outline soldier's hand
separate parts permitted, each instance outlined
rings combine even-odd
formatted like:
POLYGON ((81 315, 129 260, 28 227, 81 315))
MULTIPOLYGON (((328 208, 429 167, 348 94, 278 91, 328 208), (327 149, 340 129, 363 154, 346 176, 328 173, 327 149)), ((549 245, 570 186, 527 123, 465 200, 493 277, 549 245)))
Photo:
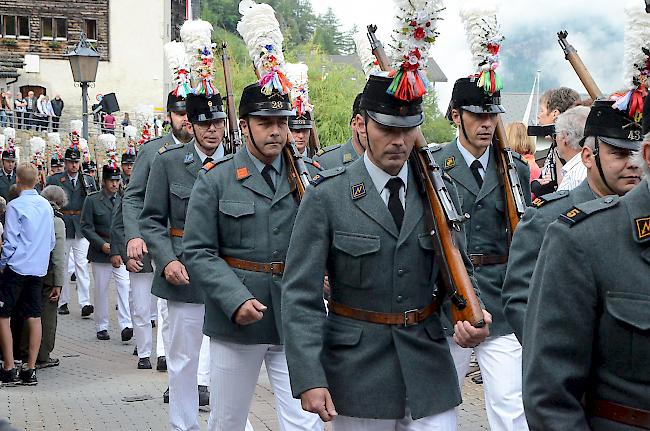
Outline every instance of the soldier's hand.
POLYGON ((482 328, 475 328, 467 321, 460 321, 455 324, 453 339, 461 347, 466 348, 475 347, 483 341, 489 336, 489 326, 492 322, 492 317, 490 313, 485 310, 482 310, 484 318, 485 324, 482 328))
POLYGON ((122 259, 120 255, 114 255, 110 258, 112 266, 115 268, 119 268, 123 263, 122 259))
POLYGON ((101 248, 101 251, 105 254, 109 255, 110 253, 110 244, 108 243, 104 243, 101 248))
POLYGON ((146 244, 142 238, 134 238, 129 240, 127 244, 127 254, 130 259, 142 260, 144 256, 148 251, 146 244))
POLYGON ((61 291, 61 287, 60 286, 57 286, 53 287, 48 297, 48 300, 52 303, 57 303, 59 300, 61 291))
POLYGON ((318 414, 323 422, 328 422, 334 419, 338 414, 335 409, 329 390, 325 388, 314 388, 301 393, 301 403, 303 410, 318 414))
POLYGON ((175 285, 185 285, 189 284, 189 277, 185 267, 180 261, 176 260, 169 263, 164 269, 164 275, 166 280, 171 283, 175 285))
POLYGON ((256 299, 251 299, 244 302, 237 310, 235 314, 234 319, 235 323, 242 325, 248 325, 257 322, 263 318, 263 312, 266 311, 267 307, 256 299))
POLYGON ((136 273, 141 271, 142 270, 144 265, 141 261, 134 259, 129 258, 127 261, 126 265, 127 271, 136 273))

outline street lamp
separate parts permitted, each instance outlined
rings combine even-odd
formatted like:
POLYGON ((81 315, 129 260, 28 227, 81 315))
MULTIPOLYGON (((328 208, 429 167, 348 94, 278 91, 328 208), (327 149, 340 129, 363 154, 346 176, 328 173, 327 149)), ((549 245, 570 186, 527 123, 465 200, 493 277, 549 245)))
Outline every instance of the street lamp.
POLYGON ((82 89, 82 114, 83 126, 82 133, 84 139, 88 140, 88 115, 87 111, 88 107, 88 87, 90 82, 95 82, 100 56, 98 52, 91 47, 86 38, 86 34, 82 32, 80 37, 80 41, 74 49, 66 54, 69 60, 73 76, 74 81, 79 83, 82 89))

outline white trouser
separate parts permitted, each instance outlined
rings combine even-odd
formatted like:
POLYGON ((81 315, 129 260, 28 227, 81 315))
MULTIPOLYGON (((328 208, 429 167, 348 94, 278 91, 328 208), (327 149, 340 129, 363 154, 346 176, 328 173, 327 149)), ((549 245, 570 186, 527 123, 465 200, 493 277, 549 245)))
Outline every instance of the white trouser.
POLYGON ((73 272, 76 274, 76 287, 79 306, 82 307, 86 305, 90 305, 90 279, 88 269, 88 264, 87 255, 89 243, 85 238, 77 238, 71 239, 65 238, 65 244, 66 262, 68 262, 68 270, 62 288, 61 294, 58 305, 61 306, 68 303, 70 299, 70 277, 73 272), (70 266, 69 258, 74 261, 74 265, 70 266))
POLYGON ((139 358, 150 358, 152 349, 152 328, 150 316, 150 311, 151 303, 150 299, 151 295, 151 287, 155 273, 141 273, 129 272, 130 286, 130 302, 134 334, 139 358))
POLYGON ((165 355, 166 346, 169 346, 169 332, 167 299, 158 298, 157 301, 158 318, 157 319, 157 329, 156 352, 157 357, 161 357, 165 355))
MULTIPOLYGON (((522 347, 513 333, 505 336, 490 337, 473 349, 482 373, 486 408, 490 429, 494 431, 527 431, 528 427, 524 412, 522 397, 522 347)), ((449 347, 456 367, 461 390, 469 368, 472 349, 468 348, 462 348, 455 343, 452 338, 448 338, 449 347)))
POLYGON ((414 421, 407 406, 405 417, 397 420, 372 419, 343 416, 339 416, 334 419, 332 423, 333 431, 456 431, 457 427, 457 420, 455 410, 451 409, 442 413, 422 418, 414 421))
POLYGON ((204 305, 178 302, 167 300, 170 342, 166 347, 166 357, 169 381, 169 418, 171 431, 199 431, 198 412, 198 389, 197 376, 200 348, 203 337, 202 330, 204 315, 204 305))
POLYGON ((288 369, 283 346, 263 344, 243 345, 212 339, 210 343, 211 363, 211 392, 210 405, 211 409, 208 425, 208 431, 243 431, 246 427, 247 419, 262 363, 264 361, 271 386, 275 396, 280 430, 287 431, 324 430, 323 424, 318 415, 302 411, 300 400, 293 399, 290 387, 288 369))
POLYGON ((122 330, 127 327, 132 327, 131 316, 129 305, 129 275, 124 264, 115 269, 110 263, 101 263, 91 262, 94 281, 94 294, 95 310, 93 315, 97 332, 104 330, 108 330, 109 324, 109 298, 108 296, 111 273, 113 275, 117 292, 118 318, 119 329, 122 330))
POLYGON ((68 264, 67 271, 69 274, 74 273, 75 269, 75 265, 74 256, 71 252, 68 257, 68 264))
POLYGON ((197 374, 197 379, 198 385, 206 386, 210 386, 210 339, 207 335, 203 335, 200 351, 199 362, 197 374))
POLYGON ((158 298, 154 295, 150 293, 150 320, 156 322, 157 324, 158 316, 158 298))

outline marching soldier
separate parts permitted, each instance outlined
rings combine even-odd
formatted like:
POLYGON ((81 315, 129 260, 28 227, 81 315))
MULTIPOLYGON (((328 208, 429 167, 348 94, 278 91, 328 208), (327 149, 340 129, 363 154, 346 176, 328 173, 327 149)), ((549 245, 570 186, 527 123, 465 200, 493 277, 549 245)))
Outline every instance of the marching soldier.
POLYGON ((59 154, 55 153, 51 158, 50 163, 50 176, 64 171, 64 161, 60 158, 59 154))
POLYGON ((81 211, 87 195, 97 190, 94 178, 80 172, 81 158, 81 153, 79 149, 79 135, 75 132, 71 132, 71 147, 65 150, 64 161, 65 170, 61 173, 54 174, 47 178, 47 185, 57 185, 64 189, 68 197, 68 204, 61 209, 66 226, 66 262, 68 262, 72 253, 75 267, 68 267, 68 273, 63 286, 59 302, 59 314, 69 314, 68 303, 70 295, 70 275, 74 272, 76 276, 76 286, 78 301, 81 308, 81 315, 84 319, 93 313, 94 309, 90 302, 89 293, 90 281, 87 256, 89 244, 82 234, 80 221, 81 211))
MULTIPOLYGON (((648 316, 650 267, 650 138, 647 134, 638 156, 646 178, 623 197, 610 196, 577 205, 566 211, 548 228, 531 283, 531 292, 524 325, 524 404, 531 429, 556 430, 632 431, 650 428, 650 398, 647 391, 650 386, 650 337, 648 316)), ((634 145, 629 139, 636 137, 637 130, 619 129, 618 138, 602 137, 601 130, 594 128, 591 133, 601 154, 613 149, 610 143, 615 141, 629 149, 634 145)), ((605 160, 600 160, 601 167, 605 171, 605 160)), ((620 159, 628 158, 624 151, 620 159)))
POLYGON ((314 161, 318 162, 324 169, 331 169, 337 167, 346 165, 358 159, 364 153, 366 146, 366 139, 363 119, 359 111, 359 105, 362 95, 361 93, 356 96, 353 104, 352 115, 350 122, 350 127, 352 131, 352 136, 344 145, 335 145, 322 148, 314 157, 314 161))
MULTIPOLYGON (((454 408, 462 402, 454 366, 443 331, 436 292, 436 280, 440 269, 434 258, 433 243, 425 225, 423 203, 413 169, 407 160, 419 134, 418 126, 424 121, 421 97, 406 103, 386 93, 393 78, 371 75, 364 90, 359 108, 368 142, 364 156, 351 164, 322 172, 314 178, 314 187, 308 189, 297 216, 288 254, 282 296, 283 325, 293 394, 301 399, 303 408, 319 414, 324 422, 334 419, 333 430, 384 430, 457 429, 454 408), (329 273, 331 296, 327 317, 322 298, 322 275, 329 273)), ((475 329, 467 322, 458 322, 457 338, 463 346, 474 346, 487 336, 488 328, 475 329)), ((465 254, 464 259, 471 276, 471 266, 465 254)))
POLYGON ((7 203, 10 201, 9 196, 9 188, 14 184, 16 184, 16 175, 15 171, 16 163, 16 154, 15 149, 11 146, 6 147, 2 152, 1 158, 2 162, 2 171, 0 175, 0 196, 4 198, 7 203))
POLYGON ((239 109, 240 127, 246 139, 246 146, 236 153, 206 166, 198 179, 190 200, 187 219, 188 230, 182 241, 191 281, 202 288, 205 304, 204 333, 210 337, 212 365, 211 372, 212 392, 229 395, 219 396, 212 402, 208 430, 243 431, 261 366, 264 360, 275 395, 281 427, 286 430, 323 430, 319 417, 302 411, 298 402, 291 397, 281 326, 280 301, 280 286, 289 239, 298 207, 288 176, 288 160, 283 157, 283 148, 288 142, 288 118, 292 113, 289 98, 275 89, 267 95, 262 94, 260 84, 251 84, 243 90, 239 109))
MULTIPOLYGON (((497 165, 498 154, 493 143, 499 113, 505 112, 500 103, 500 92, 486 94, 473 78, 461 78, 455 82, 447 115, 458 127, 459 137, 447 145, 434 147, 436 160, 457 187, 462 210, 468 217, 465 227, 468 252, 475 269, 474 273, 487 311, 491 313, 493 322, 490 328, 490 337, 474 350, 485 381, 485 396, 488 419, 493 429, 526 429, 526 425, 521 396, 521 353, 521 346, 504 317, 501 296, 502 284, 506 270, 509 240, 506 226, 505 195, 497 165)), ((450 346, 456 367, 461 388, 469 367, 472 349, 463 349, 450 341, 450 346)), ((530 205, 529 169, 520 156, 513 152, 518 175, 526 203, 530 205)))
MULTIPOLYGON (((169 380, 170 422, 172 428, 185 430, 198 429, 198 415, 199 395, 197 391, 197 373, 199 365, 199 353, 203 339, 202 330, 204 312, 203 295, 200 289, 201 282, 189 277, 185 265, 182 247, 187 207, 194 182, 203 165, 223 157, 225 148, 221 145, 225 132, 225 118, 220 93, 207 97, 190 94, 187 99, 187 117, 193 128, 195 139, 185 144, 168 144, 160 148, 152 164, 146 188, 144 207, 140 216, 140 229, 146 244, 150 247, 157 274, 152 289, 152 294, 167 300, 169 333, 169 343, 166 347, 166 358, 169 380)), ((203 388, 205 394, 208 388, 203 388)))
POLYGON ((121 155, 121 179, 123 187, 125 188, 128 186, 137 154, 134 147, 128 147, 126 151, 121 155))
POLYGON ((548 226, 562 214, 574 206, 607 195, 624 195, 640 182, 638 164, 631 159, 630 154, 638 150, 640 141, 628 139, 630 131, 639 131, 631 137, 641 138, 639 126, 627 119, 625 114, 612 107, 613 101, 599 100, 592 107, 586 122, 584 137, 578 137, 582 146, 582 161, 587 169, 587 178, 576 188, 571 191, 563 190, 536 198, 526 211, 513 237, 505 280, 503 285, 502 296, 505 316, 519 340, 523 344, 524 319, 530 290, 529 286, 537 258, 548 226), (598 130, 598 141, 593 137, 598 130))
POLYGON ((300 115, 292 115, 288 120, 288 125, 294 139, 297 148, 299 152, 303 157, 308 158, 306 157, 312 158, 314 155, 309 146, 310 139, 313 128, 313 122, 310 111, 305 111, 300 115))

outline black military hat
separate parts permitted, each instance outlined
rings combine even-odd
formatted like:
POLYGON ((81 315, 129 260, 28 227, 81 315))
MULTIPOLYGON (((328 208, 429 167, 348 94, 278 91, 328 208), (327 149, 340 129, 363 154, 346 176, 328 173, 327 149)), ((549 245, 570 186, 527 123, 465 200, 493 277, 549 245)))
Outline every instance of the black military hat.
POLYGON ((104 165, 102 169, 102 179, 105 180, 121 180, 121 175, 119 167, 111 165, 104 165))
POLYGON ((484 113, 491 114, 505 113, 505 110, 501 104, 500 91, 488 95, 482 87, 477 86, 477 78, 471 77, 469 78, 461 78, 456 81, 453 88, 451 100, 447 112, 447 118, 451 121, 451 113, 452 109, 459 109, 478 114, 484 113))
POLYGON ((303 129, 313 129, 313 123, 310 111, 305 111, 302 115, 289 117, 288 124, 290 129, 294 130, 303 129))
POLYGON ((63 160, 58 156, 60 155, 56 154, 51 157, 50 164, 51 167, 58 167, 63 166, 63 160))
POLYGON ((185 98, 174 95, 172 91, 168 94, 166 106, 168 112, 186 112, 186 100, 185 98))
POLYGON ((407 128, 419 126, 424 120, 424 115, 422 107, 422 99, 418 98, 410 101, 405 101, 397 98, 386 92, 393 81, 393 78, 377 75, 370 75, 363 92, 359 105, 359 110, 365 110, 370 118, 382 125, 392 127, 407 128))
POLYGON ((93 171, 96 170, 97 167, 96 162, 92 161, 85 162, 87 161, 82 162, 82 172, 86 174, 90 174, 92 170, 93 171))
POLYGON ((77 161, 77 162, 81 160, 81 153, 77 146, 76 148, 69 147, 71 148, 67 148, 64 155, 64 159, 67 161, 77 161))
POLYGON ((614 100, 599 99, 594 102, 587 118, 585 127, 584 136, 587 137, 593 136, 610 145, 621 148, 632 150, 639 150, 643 137, 642 129, 640 124, 631 120, 624 111, 613 108, 614 100))
POLYGON ((10 147, 2 151, 1 159, 3 160, 12 161, 16 161, 16 152, 14 148, 10 147))
POLYGON ((121 163, 124 164, 133 164, 135 163, 136 155, 135 153, 124 152, 121 156, 121 163))
POLYGON ((282 94, 274 88, 269 95, 263 94, 259 83, 254 83, 244 88, 243 90, 239 108, 239 117, 243 118, 249 115, 258 116, 270 116, 291 117, 294 113, 288 94, 282 94))
POLYGON ((186 104, 187 106, 187 113, 189 122, 196 123, 220 119, 224 119, 227 117, 223 109, 223 104, 220 93, 215 94, 210 96, 190 94, 188 95, 186 104))

